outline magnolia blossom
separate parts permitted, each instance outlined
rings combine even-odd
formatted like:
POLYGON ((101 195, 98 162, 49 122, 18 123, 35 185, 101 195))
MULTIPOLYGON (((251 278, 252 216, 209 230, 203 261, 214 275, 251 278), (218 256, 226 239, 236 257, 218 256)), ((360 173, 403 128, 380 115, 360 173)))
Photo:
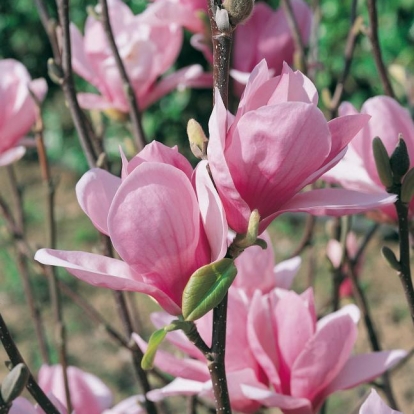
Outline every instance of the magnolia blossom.
POLYGON ((0 101, 1 105, 0 116, 0 167, 9 164, 21 158, 25 152, 24 146, 18 146, 20 140, 28 133, 35 122, 36 118, 36 105, 30 93, 30 90, 41 102, 47 91, 47 86, 46 82, 43 78, 32 80, 26 68, 19 62, 13 59, 0 60, 0 101))
POLYGON ((258 246, 252 246, 247 249, 234 261, 237 268, 237 275, 232 285, 232 289, 237 288, 242 289, 250 299, 253 295, 254 291, 258 289, 263 293, 267 293, 276 287, 286 289, 290 289, 292 282, 298 271, 301 263, 301 258, 297 256, 288 260, 275 264, 274 253, 272 242, 266 230, 260 237, 267 243, 267 248, 263 249, 258 246))
MULTIPOLYGON (((70 392, 71 403, 76 414, 101 414, 105 409, 110 407, 113 399, 112 394, 108 387, 97 377, 89 373, 85 372, 74 366, 69 366, 67 369, 68 380, 70 392)), ((52 394, 66 407, 66 393, 63 378, 62 365, 52 365, 54 366, 43 365, 40 370, 38 376, 38 382, 40 387, 48 394, 52 394)))
POLYGON ((313 182, 332 167, 344 156, 348 142, 366 125, 370 116, 358 114, 343 116, 327 122, 322 112, 317 108, 318 96, 315 87, 310 80, 298 71, 294 72, 285 64, 281 76, 271 78, 265 61, 262 61, 253 71, 241 100, 235 117, 227 112, 219 96, 209 122, 210 138, 208 148, 208 161, 215 184, 224 206, 230 227, 238 233, 245 233, 251 212, 257 208, 261 217, 260 232, 264 230, 276 216, 286 211, 306 212, 317 215, 339 215, 355 213, 380 205, 393 202, 396 197, 361 193, 342 189, 321 189, 299 193, 304 187, 313 182))
MULTIPOLYGON (((265 59, 270 70, 274 75, 278 75, 282 72, 283 62, 292 65, 294 59, 295 45, 291 30, 288 23, 284 9, 281 7, 274 11, 267 3, 257 2, 254 7, 253 13, 246 23, 239 25, 234 35, 234 40, 232 70, 231 74, 236 81, 241 81, 235 83, 234 90, 237 96, 241 95, 249 75, 261 60, 265 59)), ((296 21, 301 35, 302 41, 305 46, 308 43, 311 31, 312 13, 308 5, 302 0, 293 0, 291 3, 296 21)))
MULTIPOLYGON (((366 101, 361 108, 361 114, 368 114, 372 117, 368 124, 359 132, 350 144, 349 151, 341 162, 334 168, 322 177, 327 181, 340 184, 344 188, 375 194, 386 194, 385 189, 378 176, 372 149, 372 141, 378 135, 381 139, 390 156, 398 143, 399 134, 403 135, 410 157, 412 169, 414 165, 414 124, 409 112, 393 99, 385 96, 377 96, 366 101)), ((380 209, 383 217, 377 217, 397 221, 397 216, 394 206, 387 206, 380 209)), ((343 103, 339 109, 339 113, 346 116, 359 113, 350 103, 343 103)), ((414 200, 410 204, 410 217, 414 216, 414 200)))
POLYGON ((127 398, 120 402, 110 409, 104 410, 102 414, 145 414, 146 411, 141 404, 145 401, 142 395, 136 395, 127 398))
POLYGON ((366 400, 362 405, 360 409, 359 414, 403 414, 400 412, 392 409, 385 404, 380 397, 376 391, 372 389, 370 394, 366 400))
POLYGON ((119 290, 126 290, 142 292, 152 296, 168 312, 175 315, 181 314, 181 303, 183 290, 193 272, 201 267, 224 257, 227 247, 227 225, 222 206, 208 173, 206 161, 201 162, 194 173, 190 164, 175 148, 171 149, 154 141, 129 162, 123 160, 122 179, 100 169, 93 169, 86 173, 77 184, 76 190, 79 203, 97 229, 109 236, 115 249, 123 260, 116 259, 89 253, 43 249, 37 252, 35 259, 42 263, 65 267, 73 275, 93 285, 119 290))
MULTIPOLYGON (((25 398, 23 397, 17 397, 12 403, 12 405, 9 411, 9 414, 44 414, 43 410, 38 404, 34 405, 25 398)), ((64 405, 53 395, 49 393, 47 396, 52 403, 60 414, 67 414, 67 411, 64 405)))
MULTIPOLYGON (((338 240, 332 239, 328 243, 326 249, 326 253, 328 258, 335 269, 338 269, 341 265, 343 253, 341 244, 338 240)), ((351 232, 347 235, 346 244, 347 255, 350 260, 355 260, 356 256, 358 252, 359 248, 356 236, 354 232, 351 232)), ((349 277, 346 277, 342 282, 340 286, 339 292, 340 298, 349 297, 353 295, 352 283, 349 277)), ((363 261, 363 257, 359 257, 354 269, 357 276, 360 273, 363 261)), ((344 273, 346 274, 348 270, 347 264, 344 268, 344 273)))
MULTIPOLYGON (((182 30, 176 23, 170 23, 166 15, 169 11, 164 6, 164 1, 150 4, 142 14, 134 16, 125 3, 120 0, 109 0, 108 5, 112 28, 116 43, 141 109, 145 108, 163 96, 179 86, 197 86, 200 77, 200 86, 211 86, 211 79, 206 84, 202 75, 202 68, 198 65, 187 67, 158 80, 161 75, 171 68, 181 49, 182 41, 182 30)), ((84 38, 75 25, 71 24, 72 62, 75 72, 99 89, 100 95, 89 93, 82 93, 78 95, 80 105, 87 109, 110 110, 114 109, 123 112, 128 112, 128 105, 123 84, 101 22, 94 17, 90 15, 86 22, 84 38)))
POLYGON ((251 304, 248 317, 248 338, 250 346, 271 384, 273 390, 263 387, 241 386, 246 397, 257 400, 266 406, 280 408, 284 414, 315 414, 327 396, 339 390, 345 390, 373 379, 391 367, 406 355, 406 351, 398 350, 356 355, 351 355, 357 336, 357 324, 360 314, 355 305, 349 305, 317 321, 312 290, 310 288, 300 296, 294 292, 275 289, 268 296, 256 291, 251 304))
POLYGON ((180 26, 184 27, 194 33, 201 33, 205 32, 208 20, 207 9, 207 1, 201 0, 155 0, 159 3, 162 3, 162 8, 160 8, 163 18, 180 26))
MULTIPOLYGON (((241 384, 248 384, 254 386, 267 386, 267 381, 248 344, 248 333, 246 328, 248 307, 248 300, 241 290, 230 288, 228 305, 226 355, 225 360, 227 381, 229 389, 230 402, 233 409, 240 412, 249 413, 255 412, 261 405, 257 402, 244 396, 241 389, 241 384)), ((151 400, 157 401, 163 398, 174 395, 197 395, 213 399, 211 381, 205 357, 187 338, 182 331, 169 332, 166 339, 189 357, 180 358, 164 351, 158 349, 154 365, 177 378, 168 385, 160 389, 150 391, 146 396, 151 400)), ((212 312, 196 321, 198 331, 208 346, 211 346, 212 312)), ((168 325, 172 319, 169 315, 160 312, 151 314, 152 323, 158 328, 168 325)), ((137 334, 133 334, 133 338, 144 352, 148 344, 137 334)))

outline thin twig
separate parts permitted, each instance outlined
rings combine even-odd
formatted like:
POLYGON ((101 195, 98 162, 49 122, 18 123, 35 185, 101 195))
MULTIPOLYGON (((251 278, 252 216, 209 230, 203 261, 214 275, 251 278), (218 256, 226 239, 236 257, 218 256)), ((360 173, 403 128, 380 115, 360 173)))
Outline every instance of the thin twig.
POLYGON ((395 204, 398 216, 399 238, 399 244, 400 252, 399 263, 401 267, 399 274, 400 279, 403 286, 410 311, 410 315, 414 324, 414 291, 410 266, 410 252, 409 233, 408 210, 408 205, 402 202, 401 203, 400 194, 395 204))
POLYGON ((294 42, 295 46, 295 50, 297 58, 297 62, 300 67, 298 68, 302 73, 307 74, 307 65, 305 53, 305 49, 300 30, 299 26, 296 19, 292 5, 290 0, 282 0, 282 6, 285 13, 286 17, 294 42))
POLYGON ((370 26, 369 33, 369 37, 373 50, 374 58, 377 69, 380 76, 380 79, 386 95, 394 98, 395 96, 391 83, 389 79, 385 65, 382 58, 382 54, 379 42, 378 31, 378 18, 377 13, 376 0, 367 0, 368 11, 370 26))
POLYGON ((26 256, 21 247, 24 235, 21 229, 22 223, 17 224, 5 200, 0 195, 0 209, 5 221, 10 234, 13 238, 15 243, 17 259, 17 265, 19 270, 19 274, 22 279, 23 287, 25 295, 33 322, 42 360, 46 365, 50 362, 47 342, 41 314, 35 299, 32 286, 30 280, 30 276, 27 263, 26 256))
MULTIPOLYGON (((5 322, 0 312, 0 339, 7 354, 10 360, 14 367, 20 363, 27 365, 24 360, 14 342, 12 338, 5 322)), ((38 403, 40 407, 44 410, 46 414, 60 414, 56 408, 36 382, 32 374, 30 373, 26 386, 27 389, 33 397, 38 403)))
MULTIPOLYGON (((47 213, 46 211, 47 221, 48 246, 54 250, 56 247, 56 231, 55 208, 55 186, 50 173, 50 169, 43 137, 44 127, 40 103, 32 92, 32 97, 36 104, 36 124, 34 129, 41 173, 43 183, 46 189, 47 213)), ((66 338, 66 329, 63 318, 63 312, 61 299, 57 279, 56 267, 44 267, 48 276, 50 294, 55 321, 56 335, 56 340, 59 356, 59 361, 62 368, 63 381, 65 390, 67 411, 72 413, 72 407, 69 384, 68 371, 67 343, 66 338)))
POLYGON ((56 0, 56 2, 58 9, 59 20, 62 31, 61 48, 61 67, 63 76, 62 81, 62 86, 68 106, 78 134, 83 151, 91 168, 95 166, 97 155, 94 150, 92 142, 93 140, 89 133, 91 132, 85 121, 85 116, 80 107, 77 99, 75 86, 74 84, 71 57, 71 51, 69 11, 69 0, 56 0))
POLYGON ((300 255, 305 249, 307 247, 312 245, 313 234, 316 222, 316 217, 311 215, 308 215, 306 219, 305 230, 297 248, 295 249, 293 253, 291 253, 290 258, 300 255))
POLYGON ((111 26, 110 17, 106 0, 99 0, 101 7, 102 18, 101 19, 107 39, 115 60, 116 65, 123 83, 123 86, 126 98, 128 102, 130 118, 132 123, 132 130, 139 151, 143 149, 146 144, 146 141, 144 131, 142 127, 141 116, 139 109, 138 101, 133 87, 131 83, 124 64, 120 56, 118 48, 116 44, 113 32, 111 26))
POLYGON ((332 99, 330 103, 330 108, 331 118, 334 118, 337 114, 338 109, 341 102, 344 90, 345 83, 349 74, 352 62, 357 39, 360 33, 360 30, 363 22, 361 18, 357 18, 356 13, 356 9, 358 0, 353 0, 352 4, 351 15, 350 21, 351 27, 348 33, 344 54, 344 59, 343 70, 341 76, 336 85, 334 93, 332 99))

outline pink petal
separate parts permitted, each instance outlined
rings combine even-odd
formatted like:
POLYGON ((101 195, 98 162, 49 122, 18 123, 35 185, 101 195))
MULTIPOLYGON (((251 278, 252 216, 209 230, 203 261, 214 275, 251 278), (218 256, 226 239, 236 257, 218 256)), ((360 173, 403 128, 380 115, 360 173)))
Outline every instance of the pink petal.
POLYGON ((122 258, 139 273, 143 275, 144 280, 163 291, 180 305, 183 290, 189 278, 194 271, 210 261, 210 252, 197 250, 200 236, 200 216, 198 204, 192 185, 185 174, 173 166, 161 163, 146 162, 134 169, 122 183, 111 205, 108 220, 109 231, 114 247, 122 258))
POLYGON ((242 197, 251 209, 257 208, 262 217, 267 217, 276 211, 302 187, 302 183, 322 164, 329 153, 331 146, 329 133, 325 119, 321 111, 313 105, 300 102, 287 102, 280 104, 264 107, 246 114, 240 119, 232 137, 232 142, 227 144, 225 154, 235 186, 242 197))
POLYGON ((370 119, 370 116, 365 114, 358 114, 356 115, 351 115, 343 116, 335 118, 328 122, 328 126, 332 137, 332 146, 331 153, 327 160, 328 162, 335 157, 341 150, 345 148, 348 144, 357 134, 363 127, 365 127, 370 119))
POLYGON ((141 395, 134 395, 123 400, 110 409, 104 410, 102 414, 145 414, 146 410, 141 406, 144 402, 144 397, 141 395))
POLYGON ((327 256, 331 263, 334 268, 339 268, 339 267, 341 263, 343 253, 342 248, 342 247, 339 241, 332 239, 328 242, 326 249, 327 256))
POLYGON ((362 405, 360 409, 359 414, 403 414, 400 412, 392 409, 385 404, 375 390, 376 389, 371 389, 371 392, 369 396, 362 405))
MULTIPOLYGON (((110 102, 103 96, 92 93, 78 93, 77 96, 79 104, 83 109, 94 110, 109 110, 114 108, 114 104, 110 102)), ((120 109, 125 112, 127 112, 129 108, 125 107, 120 109)))
POLYGON ((323 215, 338 216, 350 214, 355 214, 391 204, 395 201, 396 197, 392 195, 374 194, 366 194, 350 190, 340 189, 318 189, 297 194, 280 209, 277 215, 287 211, 294 212, 307 212, 314 215, 323 215))
POLYGON ((353 320, 347 315, 342 315, 327 323, 321 328, 316 333, 306 344, 302 352, 296 360, 292 368, 291 385, 291 394, 298 397, 302 397, 311 400, 333 380, 344 366, 349 357, 355 342, 357 335, 357 330, 353 320))
POLYGON ((12 402, 12 406, 9 411, 9 414, 38 414, 38 412, 32 404, 25 398, 21 397, 18 397, 12 402))
POLYGON ((207 161, 201 161, 197 166, 195 173, 197 195, 200 209, 201 217, 208 240, 211 247, 211 261, 215 261, 224 257, 227 250, 227 245, 228 227, 224 210, 220 199, 207 169, 207 161))
POLYGON ((218 91, 216 93, 217 99, 209 123, 210 138, 208 148, 208 160, 215 184, 225 209, 230 226, 235 230, 245 229, 251 212, 249 208, 240 195, 235 186, 228 167, 224 154, 227 130, 227 113, 218 91))
POLYGON ((274 271, 276 281, 275 285, 282 289, 290 289, 294 278, 297 274, 301 265, 302 259, 298 256, 297 256, 290 259, 283 261, 279 263, 275 266, 274 271))
POLYGON ((196 395, 200 393, 204 388, 204 382, 195 381, 181 378, 176 378, 170 383, 166 386, 160 389, 151 390, 146 394, 148 399, 152 401, 159 401, 167 397, 171 396, 180 395, 187 396, 196 395))
POLYGON ((84 47, 84 40, 79 30, 74 23, 70 23, 70 37, 72 48, 72 62, 73 70, 80 76, 92 84, 97 85, 94 78, 93 70, 89 63, 88 58, 85 52, 84 47))
POLYGON ((336 391, 348 389, 356 386, 362 383, 368 382, 374 379, 395 365, 408 354, 403 350, 394 350, 392 351, 386 351, 363 354, 352 356, 347 362, 334 380, 331 382, 326 390, 326 396, 336 391))
POLYGON ((283 361, 283 365, 278 372, 285 372, 289 375, 291 368, 302 351, 304 346, 312 337, 315 331, 315 325, 312 317, 300 296, 293 292, 287 292, 285 296, 279 301, 274 312, 274 316, 278 333, 278 339, 279 351, 283 361))
POLYGON ((153 141, 148 144, 134 157, 127 163, 127 170, 128 174, 123 174, 123 179, 137 167, 144 162, 159 162, 171 165, 184 172, 190 181, 194 170, 193 169, 190 163, 178 150, 177 146, 169 147, 157 141, 153 141))
POLYGON ((104 170, 98 168, 94 168, 85 173, 76 185, 76 193, 78 201, 82 209, 88 216, 96 228, 103 233, 108 235, 108 226, 107 221, 110 207, 114 197, 121 183, 120 179, 104 170))
POLYGON ((280 390, 281 384, 280 378, 278 372, 279 361, 278 360, 276 340, 274 330, 268 328, 272 326, 272 321, 270 315, 270 308, 266 296, 262 296, 260 292, 256 291, 252 299, 249 311, 248 317, 247 336, 251 350, 272 384, 276 390, 280 390))
POLYGON ((5 151, 1 154, 0 155, 0 167, 5 166, 17 161, 23 157, 27 149, 23 146, 18 146, 5 151))
POLYGON ((126 263, 116 259, 84 252, 79 252, 63 251, 48 249, 41 249, 36 252, 35 259, 41 263, 51 265, 65 267, 67 271, 76 277, 92 285, 117 290, 122 290, 142 292, 151 296, 168 312, 175 315, 181 314, 181 310, 170 297, 155 287, 143 282, 138 275, 134 273, 126 263))
POLYGON ((348 304, 337 311, 329 314, 325 316, 318 320, 317 325, 317 329, 319 330, 332 321, 342 316, 348 316, 351 318, 355 325, 357 325, 360 319, 360 310, 356 305, 352 304, 348 304))
POLYGON ((242 385, 242 390, 245 396, 249 398, 254 399, 260 402, 264 405, 268 407, 277 407, 283 410, 290 410, 287 412, 294 414, 313 414, 312 406, 310 401, 304 398, 298 398, 273 392, 267 389, 249 386, 250 385, 242 385))

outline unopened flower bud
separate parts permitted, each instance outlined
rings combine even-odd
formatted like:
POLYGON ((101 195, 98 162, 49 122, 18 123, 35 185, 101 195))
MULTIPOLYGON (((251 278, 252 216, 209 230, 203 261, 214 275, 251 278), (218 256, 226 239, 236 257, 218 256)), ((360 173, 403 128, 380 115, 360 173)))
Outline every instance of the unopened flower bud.
POLYGON ((62 70, 60 66, 58 66, 53 58, 49 58, 47 62, 48 74, 51 80, 55 83, 59 85, 62 85, 64 80, 64 75, 62 70))
POLYGON ((249 18, 252 12, 254 4, 254 0, 224 0, 223 5, 224 9, 226 9, 228 13, 231 25, 234 27, 241 23, 249 18))
POLYGON ((225 32, 230 30, 230 24, 229 17, 228 13, 226 9, 217 8, 216 10, 215 19, 217 26, 217 27, 220 31, 225 32))
POLYGON ((401 194, 400 198, 403 203, 410 203, 414 195, 414 168, 413 168, 406 174, 403 180, 401 190, 401 194))
POLYGON ((392 187, 394 181, 393 180, 392 170, 391 169, 389 156, 383 143, 379 137, 375 137, 373 141, 373 153, 377 170, 380 179, 383 185, 387 188, 392 187))
POLYGON ((208 140, 200 124, 194 119, 189 119, 187 126, 187 133, 190 144, 191 150, 195 157, 202 159, 207 159, 207 148, 208 140))
POLYGON ((6 404, 11 402, 19 396, 25 387, 29 376, 29 371, 23 363, 19 363, 8 373, 3 382, 1 386, 1 398, 6 404))
POLYGON ((401 271, 401 266, 394 253, 391 249, 386 246, 382 246, 381 252, 383 256, 390 266, 390 267, 399 272, 401 271))
POLYGON ((392 172, 396 181, 400 182, 401 178, 406 174, 410 166, 410 160, 406 144, 401 134, 399 136, 399 141, 397 145, 390 158, 390 164, 392 172))

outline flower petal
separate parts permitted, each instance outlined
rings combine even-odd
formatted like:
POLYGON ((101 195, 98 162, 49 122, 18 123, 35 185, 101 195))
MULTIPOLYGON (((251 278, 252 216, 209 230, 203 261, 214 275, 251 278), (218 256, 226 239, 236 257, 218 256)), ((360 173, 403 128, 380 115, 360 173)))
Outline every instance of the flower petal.
POLYGON ((67 271, 76 277, 92 285, 117 290, 122 290, 142 292, 151 296, 168 312, 174 315, 181 315, 181 309, 165 293, 154 287, 140 280, 138 275, 134 273, 126 263, 120 260, 94 254, 82 252, 63 251, 48 249, 41 249, 36 252, 35 259, 41 263, 56 266, 65 267, 67 271))

